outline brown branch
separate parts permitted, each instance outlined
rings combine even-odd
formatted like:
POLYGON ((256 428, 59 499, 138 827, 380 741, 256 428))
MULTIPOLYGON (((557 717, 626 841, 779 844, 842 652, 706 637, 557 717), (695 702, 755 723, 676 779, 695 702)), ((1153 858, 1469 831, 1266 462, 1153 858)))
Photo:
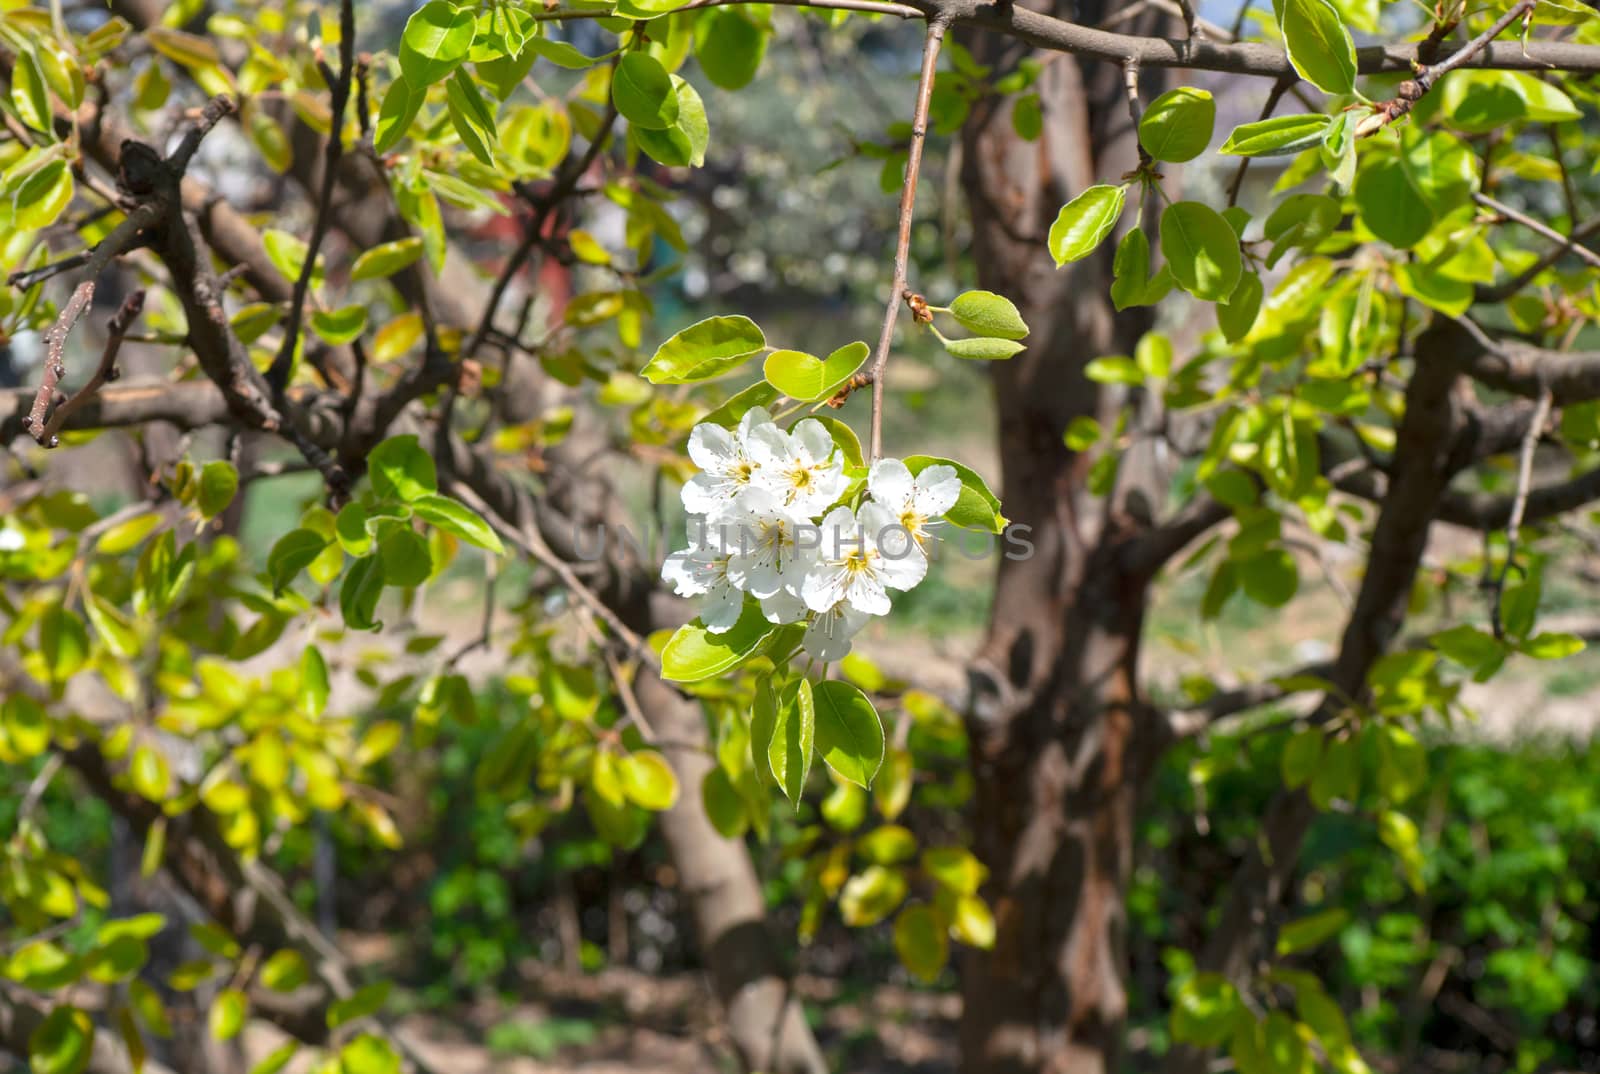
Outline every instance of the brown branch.
POLYGON ((340 73, 331 86, 332 120, 325 153, 322 182, 304 262, 293 288, 288 317, 279 351, 267 371, 266 378, 275 395, 280 395, 286 386, 302 327, 304 308, 320 249, 328 228, 334 194, 338 181, 337 170, 343 151, 343 124, 355 73, 355 21, 352 0, 341 0, 340 73))
MULTIPOLYGON (((1513 22, 1530 16, 1537 0, 1518 0, 1487 29, 1442 62, 1418 67, 1415 77, 1399 84, 1395 98, 1376 104, 1373 111, 1355 127, 1355 137, 1360 138, 1373 134, 1406 115, 1442 76, 1466 63, 1481 52, 1513 22)), ((1428 41, 1437 46, 1437 40, 1430 35, 1428 41)))
POLYGON ((1600 231, 1600 217, 1596 217, 1577 227, 1569 234, 1563 236, 1557 233, 1557 245, 1508 282, 1492 287, 1477 287, 1475 301, 1494 304, 1505 301, 1533 281, 1540 273, 1549 268, 1570 252, 1593 253, 1577 244, 1600 231))
POLYGON ((869 466, 881 455, 885 375, 899 309, 906 296, 909 254, 916 194, 938 57, 949 20, 938 16, 929 20, 925 38, 904 181, 901 194, 893 275, 878 346, 870 371, 872 379, 872 394, 869 466))
POLYGON ((1470 319, 1464 318, 1458 321, 1466 336, 1454 351, 1445 356, 1460 372, 1490 387, 1535 401, 1548 390, 1556 407, 1600 399, 1600 352, 1554 351, 1515 342, 1494 340, 1470 319))
POLYGON ((1473 199, 1476 203, 1490 210, 1501 218, 1518 224, 1560 245, 1559 253, 1572 253, 1592 267, 1600 268, 1600 255, 1575 243, 1572 238, 1563 234, 1539 220, 1481 192, 1474 192, 1473 199))
MULTIPOLYGON (((106 341, 99 365, 86 383, 77 391, 58 406, 41 429, 37 405, 32 418, 36 439, 45 447, 52 448, 58 445, 58 435, 67 419, 98 392, 102 385, 118 378, 116 359, 132 322, 142 310, 146 294, 142 289, 131 292, 108 324, 106 341)), ((79 287, 91 286, 87 282, 79 287)))

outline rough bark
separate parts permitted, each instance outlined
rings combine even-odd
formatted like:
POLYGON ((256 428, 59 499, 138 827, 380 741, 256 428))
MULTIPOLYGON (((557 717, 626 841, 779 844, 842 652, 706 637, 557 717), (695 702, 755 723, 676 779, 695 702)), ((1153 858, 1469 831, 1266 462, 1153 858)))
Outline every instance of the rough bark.
MULTIPOLYGON (((990 631, 971 668, 972 697, 967 718, 977 790, 973 820, 976 851, 991 870, 990 896, 998 924, 995 948, 969 955, 963 974, 962 1069, 970 1074, 1014 1074, 1043 1071, 1097 1072, 1116 1069, 1126 1013, 1125 890, 1131 869, 1135 807, 1152 762, 1167 738, 1138 696, 1136 673, 1148 578, 1130 566, 1127 548, 1164 496, 1158 473, 1141 453, 1129 458, 1109 503, 1096 503, 1085 489, 1090 460, 1065 448, 1062 435, 1075 416, 1101 417, 1121 402, 1083 376, 1086 363, 1102 354, 1126 353, 1149 324, 1148 310, 1116 314, 1109 301, 1110 250, 1058 273, 1045 247, 1045 235, 1060 206, 1092 182, 1115 181, 1137 163, 1119 67, 1056 57, 1039 79, 1045 131, 1037 142, 1022 141, 1012 128, 1008 102, 976 108, 964 131, 963 182, 973 221, 979 284, 1015 299, 1032 330, 1025 353, 994 368, 993 379, 1001 432, 1002 498, 1009 518, 1030 528, 1031 558, 1001 561, 990 631)), ((1025 51, 981 39, 972 43, 983 61, 1006 71, 1025 51)))

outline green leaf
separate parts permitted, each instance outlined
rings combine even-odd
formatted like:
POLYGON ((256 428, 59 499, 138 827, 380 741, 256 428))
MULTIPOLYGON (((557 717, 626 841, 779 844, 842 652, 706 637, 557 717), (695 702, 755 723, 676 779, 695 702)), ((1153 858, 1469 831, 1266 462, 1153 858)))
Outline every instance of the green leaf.
MULTIPOLYGON (((301 273, 308 250, 306 243, 290 233, 275 229, 268 229, 262 233, 263 246, 270 262, 285 279, 295 282, 301 273)), ((319 254, 311 276, 312 288, 320 288, 324 281, 324 258, 319 254)))
POLYGON ((408 237, 378 245, 362 253, 352 265, 350 277, 352 281, 385 278, 414 263, 423 255, 422 239, 415 237, 408 237))
POLYGON ((77 615, 60 604, 54 604, 44 613, 39 622, 39 652, 52 683, 63 684, 83 667, 88 658, 89 640, 86 628, 77 615))
POLYGON ((420 90, 448 76, 467 56, 475 35, 475 15, 470 7, 459 8, 442 0, 433 0, 410 15, 403 31, 399 51, 400 65, 405 81, 420 90))
POLYGON ((1152 102, 1140 120, 1138 134, 1140 144, 1154 160, 1178 163, 1190 161, 1204 151, 1212 136, 1216 112, 1215 103, 1210 92, 1188 87, 1180 87, 1166 92, 1152 102))
POLYGON ((273 586, 274 597, 280 595, 298 573, 310 565, 330 543, 323 535, 309 529, 298 528, 286 534, 275 543, 268 556, 267 572, 273 586))
POLYGON ((390 523, 380 528, 377 553, 382 566, 382 577, 385 585, 403 588, 421 585, 432 574, 433 564, 428 541, 424 536, 412 529, 409 523, 390 523))
POLYGON ((62 1005, 56 1007, 33 1029, 28 1038, 28 1053, 32 1074, 82 1074, 89 1067, 95 1030, 93 1022, 86 1013, 73 1007, 62 1005))
POLYGON ((707 380, 733 369, 765 348, 766 340, 760 328, 746 316, 711 317, 690 326, 662 343, 640 373, 653 384, 681 384, 707 380))
POLYGON ((326 1022, 331 1030, 358 1020, 376 1014, 387 1000, 391 984, 386 981, 378 981, 364 987, 348 997, 339 1000, 330 1005, 326 1014, 326 1022))
POLYGON ((162 517, 159 512, 151 511, 136 515, 107 530, 98 537, 95 546, 95 552, 106 555, 115 555, 132 550, 161 525, 162 517))
POLYGON ((950 304, 949 312, 966 330, 976 335, 1011 340, 1025 339, 1029 331, 1016 306, 1007 298, 986 290, 971 290, 960 295, 950 304))
POLYGON ((132 621, 114 605, 97 594, 92 586, 83 603, 85 615, 105 644, 115 655, 125 658, 136 656, 140 649, 140 637, 132 621))
POLYGON ((872 864, 859 874, 850 878, 843 888, 839 903, 841 915, 845 923, 853 927, 866 927, 883 920, 904 900, 908 886, 904 873, 897 869, 872 864))
POLYGON ((1353 90, 1357 67, 1354 43, 1337 10, 1328 0, 1281 0, 1280 24, 1291 63, 1301 76, 1328 94, 1348 94, 1353 90))
POLYGON ((942 917, 930 905, 918 904, 904 908, 896 919, 893 936, 895 949, 906 969, 916 978, 930 984, 937 978, 948 960, 948 930, 942 917))
POLYGON ((816 716, 813 686, 807 679, 800 678, 772 692, 773 719, 768 739, 763 745, 765 762, 777 783, 797 810, 811 766, 816 727, 816 716))
POLYGON ((1170 204, 1163 213, 1160 222, 1160 241, 1163 254, 1178 284, 1198 299, 1221 302, 1230 296, 1243 270, 1238 237, 1225 219, 1213 209, 1201 203, 1185 201, 1170 204))
POLYGON ((856 850, 863 859, 873 864, 895 865, 909 860, 916 855, 917 839, 906 827, 893 824, 881 826, 857 840, 856 850))
POLYGON ((1282 927, 1277 940, 1277 954, 1286 955, 1311 949, 1340 932, 1350 920, 1350 912, 1340 906, 1301 918, 1282 927))
POLYGON ((1292 155, 1320 144, 1331 121, 1329 116, 1321 114, 1296 114, 1275 117, 1265 120, 1241 125, 1232 132, 1219 151, 1224 154, 1246 156, 1265 156, 1292 155))
POLYGON ((474 157, 487 166, 495 167, 494 151, 498 138, 497 128, 493 111, 464 70, 457 69, 447 84, 447 111, 453 127, 474 157))
POLYGON ((619 774, 623 793, 629 800, 643 808, 656 812, 672 808, 678 798, 678 782, 672 769, 660 752, 642 751, 624 756, 619 763, 619 774))
POLYGON ((412 501, 411 506, 417 517, 476 546, 498 554, 503 554, 504 546, 490 524, 474 511, 463 504, 446 496, 429 494, 412 501))
POLYGON ((953 460, 934 456, 912 455, 902 460, 914 476, 933 464, 953 467, 961 481, 963 488, 957 502, 945 516, 952 525, 997 534, 1003 533, 1008 521, 1001 513, 1001 504, 981 476, 966 466, 953 460))
POLYGON ((230 505, 238 489, 239 479, 237 471, 232 464, 224 460, 214 460, 206 463, 200 473, 196 504, 203 517, 209 519, 216 517, 230 505))
POLYGON ((389 1042, 371 1034, 361 1034, 345 1044, 339 1051, 338 1074, 401 1074, 402 1068, 401 1056, 389 1042))
POLYGON ((766 382, 796 401, 815 401, 829 398, 859 368, 869 355, 869 345, 858 341, 837 349, 824 360, 803 352, 791 350, 777 350, 768 355, 763 367, 766 382))
POLYGON ((530 38, 525 46, 542 58, 560 67, 571 70, 583 70, 595 64, 595 58, 589 57, 571 44, 544 38, 530 38))
POLYGON ((248 1008, 248 1001, 243 992, 237 989, 229 988, 219 992, 213 1001, 208 1014, 208 1027, 211 1035, 215 1040, 224 1041, 234 1038, 243 1027, 248 1008))
MULTIPOLYGON (((380 155, 388 153, 406 134, 419 112, 426 97, 426 87, 415 87, 403 77, 393 81, 386 92, 381 104, 374 137, 374 150, 380 155)), ((413 239, 400 241, 421 241, 413 239)))
POLYGON ((1432 229, 1433 213, 1402 161, 1391 155, 1372 160, 1361 169, 1356 178, 1353 192, 1359 219, 1376 237, 1399 249, 1407 249, 1419 242, 1432 229))
POLYGON ((613 77, 612 94, 618 113, 636 127, 649 130, 662 130, 671 126, 679 116, 679 102, 672 80, 665 67, 653 56, 643 51, 629 51, 618 63, 613 77))
POLYGON ((1309 727, 1297 731, 1286 743, 1281 759, 1280 768, 1285 785, 1291 789, 1299 787, 1308 782, 1321 763, 1325 737, 1320 728, 1309 727))
POLYGON ((1244 592, 1253 600, 1268 607, 1279 608, 1288 603, 1297 591, 1299 578, 1297 566, 1292 555, 1286 549, 1274 548, 1236 563, 1239 581, 1244 592))
POLYGON ((301 680, 300 689, 300 700, 307 713, 314 718, 320 716, 326 708, 330 692, 330 683, 327 665, 319 649, 314 645, 308 645, 303 651, 299 667, 301 680))
POLYGON ((1114 280, 1109 292, 1117 311, 1133 307, 1155 304, 1169 292, 1173 283, 1170 271, 1165 265, 1154 277, 1150 277, 1150 251, 1148 237, 1141 227, 1135 226, 1128 231, 1118 245, 1114 260, 1114 280))
POLYGON ((970 850, 960 847, 940 847, 927 850, 922 856, 922 867, 937 884, 954 894, 966 896, 975 895, 981 887, 988 874, 987 869, 970 850))
POLYGON ((270 990, 280 992, 291 992, 310 981, 310 969, 304 957, 292 949, 284 949, 276 952, 263 963, 260 973, 260 983, 270 990))
POLYGON ((1577 654, 1586 648, 1586 644, 1582 638, 1569 633, 1545 632, 1530 638, 1519 646, 1520 651, 1536 659, 1547 660, 1563 659, 1577 654))
POLYGON ((741 89, 753 79, 763 58, 767 43, 767 33, 758 23, 743 12, 729 8, 714 8, 698 16, 695 21, 694 52, 702 70, 714 85, 729 91, 741 89))
POLYGON ((1246 337, 1256 322, 1264 296, 1264 288, 1259 275, 1253 271, 1242 272, 1238 283, 1226 302, 1217 304, 1216 309, 1219 328, 1227 342, 1234 343, 1246 337))
POLYGON ((882 725, 870 700, 856 687, 846 682, 830 680, 817 684, 813 690, 816 726, 815 737, 817 751, 829 767, 843 779, 863 787, 869 787, 883 760, 885 743, 882 725))
POLYGON ((420 445, 416 436, 410 434, 386 439, 369 454, 368 464, 374 490, 379 496, 397 498, 404 501, 413 501, 437 492, 437 473, 434 460, 420 445))
POLYGON ((1024 344, 1008 339, 975 337, 962 339, 946 339, 942 341, 945 350, 953 356, 962 359, 992 361, 1009 359, 1024 349, 1024 344))
POLYGON ((347 572, 340 588, 340 610, 347 627, 357 630, 376 630, 382 625, 373 618, 384 584, 383 567, 377 555, 356 559, 347 572))
POLYGON ((1113 355, 1096 358, 1087 363, 1084 370, 1086 378, 1096 383, 1109 384, 1138 385, 1143 384, 1146 378, 1145 372, 1134 359, 1124 355, 1113 355))
POLYGON ((36 54, 32 48, 25 48, 18 53, 12 70, 11 101, 18 117, 24 125, 36 131, 53 136, 52 113, 43 73, 36 54))
POLYGON ((328 311, 317 310, 311 313, 310 324, 317 335, 329 344, 340 346, 350 343, 361 336, 367 325, 367 310, 359 304, 354 304, 328 311))
POLYGON ((1236 1017, 1242 1009, 1236 988, 1227 979, 1216 973, 1200 972, 1191 977, 1180 986, 1171 1013, 1171 1032, 1175 1041, 1209 1047, 1222 1043, 1232 1032, 1236 1017))
POLYGON ((1048 247, 1058 267, 1082 259, 1092 252, 1114 228, 1122 213, 1126 187, 1103 185, 1090 186, 1062 208, 1048 234, 1048 247))
POLYGON ((671 80, 677 100, 677 117, 668 127, 659 130, 637 127, 631 129, 631 136, 646 153, 658 162, 669 167, 703 166, 709 142, 709 126, 705 107, 697 91, 687 81, 673 74, 671 80))
POLYGON ((736 666, 755 653, 776 629, 762 614, 758 604, 748 600, 739 619, 727 632, 711 633, 697 619, 677 629, 662 651, 662 674, 668 681, 693 682, 715 677, 736 666))

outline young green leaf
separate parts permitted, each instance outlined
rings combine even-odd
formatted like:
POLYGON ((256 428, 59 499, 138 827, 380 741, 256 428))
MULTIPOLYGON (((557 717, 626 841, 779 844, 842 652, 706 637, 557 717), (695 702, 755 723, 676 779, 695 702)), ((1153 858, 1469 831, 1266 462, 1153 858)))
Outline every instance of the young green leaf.
POLYGON ((946 352, 960 359, 992 361, 1010 359, 1025 348, 1023 344, 1009 339, 975 337, 962 339, 947 339, 942 342, 946 352))
POLYGON ((968 331, 976 335, 1011 340, 1025 339, 1029 331, 1016 306, 1007 298, 986 290, 972 290, 959 295, 949 306, 950 314, 968 331))
POLYGON ((272 583, 274 596, 280 595, 297 574, 311 564, 330 543, 324 536, 309 529, 301 528, 289 531, 274 544, 268 556, 267 573, 272 583))
POLYGON ((504 553, 504 546, 488 522, 471 509, 458 501, 442 495, 431 494, 419 497, 410 504, 418 518, 471 544, 497 554, 504 553))
POLYGON ((447 109, 453 127, 471 153, 482 163, 491 167, 495 166, 494 152, 498 137, 494 112, 465 71, 457 68, 447 84, 447 109))
POLYGON ((766 764, 780 788, 797 810, 810 769, 816 730, 816 712, 812 683, 800 677, 775 692, 772 728, 768 741, 763 745, 764 757, 757 757, 757 765, 766 764))
POLYGON ((1205 150, 1213 133, 1216 109, 1212 95, 1206 91, 1188 87, 1180 87, 1165 92, 1151 103, 1140 120, 1138 134, 1140 145, 1157 161, 1180 163, 1192 160, 1205 150))
POLYGON ((406 82, 413 87, 424 88, 446 77, 467 57, 475 34, 475 15, 470 7, 459 8, 442 0, 433 0, 410 15, 403 31, 399 51, 400 66, 406 82))
POLYGON ((922 455, 911 455, 902 460, 914 476, 933 464, 953 467, 962 484, 962 491, 956 503, 945 516, 947 522, 959 527, 997 534, 1003 533, 1009 521, 1002 515, 1000 502, 980 476, 969 468, 951 459, 922 455))
POLYGON ((1348 94, 1353 90, 1357 67, 1354 43, 1336 7, 1327 0, 1281 0, 1280 23, 1290 61, 1300 76, 1329 94, 1348 94))
POLYGON ((679 789, 675 773, 660 752, 642 751, 623 756, 619 764, 619 774, 622 790, 627 799, 640 807, 656 812, 670 809, 677 801, 679 789))
POLYGON ((679 115, 679 102, 671 77, 661 62, 647 52, 629 51, 618 63, 613 77, 612 94, 618 113, 633 125, 645 129, 662 130, 672 125, 679 115))
POLYGON ((661 164, 674 167, 703 165, 709 142, 709 127, 705 107, 698 93, 687 81, 673 74, 671 80, 677 99, 677 116, 666 128, 657 130, 636 126, 629 133, 641 149, 661 164))
POLYGON ((803 352, 791 350, 778 350, 769 354, 762 368, 766 381, 784 394, 797 401, 817 401, 831 396, 860 366, 868 356, 870 349, 865 342, 854 342, 838 349, 823 360, 803 352))
POLYGON ((816 726, 815 737, 817 750, 825 762, 840 778, 865 788, 869 787, 883 760, 885 740, 881 722, 869 699, 855 686, 841 681, 829 680, 817 684, 813 690, 816 726))
POLYGON ((681 384, 707 380, 733 369, 766 347, 766 342, 760 328, 746 316, 712 317, 699 322, 674 335, 662 344, 643 368, 640 373, 653 384, 681 384))
POLYGON ((373 616, 384 585, 383 567, 378 555, 369 555, 354 562, 347 572, 341 586, 339 600, 341 613, 346 624, 350 629, 375 631, 382 626, 373 616))
POLYGON ((914 977, 926 983, 936 980, 948 960, 948 928, 942 916, 925 903, 905 907, 896 918, 893 935, 895 949, 905 967, 914 977))
POLYGON ((1162 252, 1178 284, 1196 297, 1208 301, 1222 301, 1230 295, 1243 269, 1238 239, 1231 226, 1216 211, 1201 203, 1184 201, 1170 204, 1163 213, 1160 222, 1160 237, 1162 252))
POLYGON ((387 439, 378 445, 368 456, 368 465, 374 490, 380 496, 397 498, 404 501, 413 501, 437 492, 437 470, 432 456, 422 448, 416 436, 408 434, 387 439))
POLYGON ((1048 247, 1058 267, 1081 259, 1093 251, 1114 228, 1123 210, 1126 186, 1101 185, 1090 186, 1062 208, 1048 235, 1048 247))
POLYGON ((233 501, 239 486, 239 476, 234 466, 225 460, 211 460, 202 468, 199 479, 196 506, 204 518, 211 519, 223 512, 233 501))
POLYGON ((374 150, 380 155, 388 153, 404 137, 420 111, 426 95, 425 88, 416 88, 402 76, 392 82, 381 103, 374 139, 374 150))
POLYGON ((313 311, 310 318, 311 327, 321 339, 336 346, 347 344, 360 337, 366 327, 367 313, 363 305, 353 304, 334 310, 327 311, 319 310, 313 311))
POLYGON ((1330 117, 1320 114, 1295 114, 1275 117, 1262 121, 1243 124, 1235 128, 1218 151, 1224 154, 1246 156, 1264 156, 1293 155, 1319 144, 1331 122, 1330 117))
POLYGON ((776 629, 762 614, 758 604, 750 600, 746 605, 738 621, 726 632, 712 633, 697 620, 678 628, 662 651, 662 676, 670 681, 691 682, 712 678, 736 666, 754 654, 776 629))
POLYGON ((720 88, 731 91, 741 89, 753 79, 764 56, 768 34, 757 22, 744 12, 731 8, 712 8, 695 19, 694 51, 701 68, 712 83, 720 88))

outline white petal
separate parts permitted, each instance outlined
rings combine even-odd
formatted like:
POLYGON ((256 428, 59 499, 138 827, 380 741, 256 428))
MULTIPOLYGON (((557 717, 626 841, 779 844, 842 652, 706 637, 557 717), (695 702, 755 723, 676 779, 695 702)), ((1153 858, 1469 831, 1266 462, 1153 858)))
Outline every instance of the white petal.
POLYGON ((692 550, 683 550, 670 554, 664 562, 661 573, 664 580, 673 584, 676 593, 681 596, 695 596, 705 593, 708 587, 698 577, 691 562, 693 554, 692 550))
POLYGON ((703 470, 717 470, 724 469, 739 456, 738 446, 730 430, 713 423, 701 423, 692 429, 688 443, 688 452, 692 460, 703 470))
POLYGON ((936 465, 925 469, 916 476, 913 506, 917 513, 930 518, 942 516, 952 508, 960 497, 962 486, 958 473, 952 466, 936 465))
POLYGON ((814 419, 807 419, 800 422, 791 430, 790 437, 795 446, 809 455, 809 461, 817 463, 826 463, 835 454, 835 445, 831 436, 821 422, 814 419))
POLYGON ((878 579, 887 587, 899 590, 909 590, 922 581, 927 572, 928 562, 921 548, 913 542, 905 554, 895 558, 890 552, 899 553, 899 548, 892 548, 888 551, 880 551, 880 557, 876 562, 878 579))
POLYGON ((886 458, 878 461, 872 466, 868 479, 868 491, 873 500, 884 505, 895 515, 903 513, 911 506, 914 492, 914 480, 909 470, 900 459, 886 458))
POLYGON ((834 607, 844 596, 845 584, 849 576, 845 570, 825 562, 818 562, 806 575, 801 585, 801 596, 807 607, 814 611, 826 611, 834 607))
POLYGON ((803 601, 796 595, 781 590, 776 593, 761 600, 761 609, 768 622, 779 624, 795 623, 804 617, 807 609, 803 601))
POLYGON ((891 609, 891 603, 881 580, 869 572, 857 572, 849 579, 844 595, 847 602, 853 610, 869 615, 887 615, 891 609))
POLYGON ((741 441, 747 441, 751 433, 755 429, 773 424, 773 420, 767 410, 761 407, 754 407, 747 411, 743 416, 738 427, 738 436, 741 441))
POLYGON ((817 550, 819 560, 824 562, 841 560, 858 546, 859 530, 854 513, 845 505, 833 508, 820 522, 821 540, 817 550))
POLYGON ((760 467, 768 469, 784 469, 793 454, 788 434, 776 425, 771 423, 755 427, 743 441, 745 449, 751 460, 760 467))
POLYGON ((837 610, 819 615, 808 627, 802 641, 805 651, 813 657, 826 663, 831 663, 843 658, 851 650, 851 638, 868 619, 850 612, 837 610))
POLYGON ((724 512, 731 506, 732 500, 726 493, 725 483, 708 473, 697 473, 684 485, 681 496, 685 510, 690 514, 709 515, 724 512))
POLYGON ((744 597, 742 593, 729 584, 721 584, 712 588, 707 594, 701 608, 700 618, 703 625, 712 633, 720 633, 731 629, 739 619, 744 597))
POLYGON ((865 531, 872 547, 877 547, 878 543, 887 535, 892 539, 903 540, 894 536, 902 532, 897 514, 881 503, 870 501, 862 504, 856 516, 859 527, 865 531))

